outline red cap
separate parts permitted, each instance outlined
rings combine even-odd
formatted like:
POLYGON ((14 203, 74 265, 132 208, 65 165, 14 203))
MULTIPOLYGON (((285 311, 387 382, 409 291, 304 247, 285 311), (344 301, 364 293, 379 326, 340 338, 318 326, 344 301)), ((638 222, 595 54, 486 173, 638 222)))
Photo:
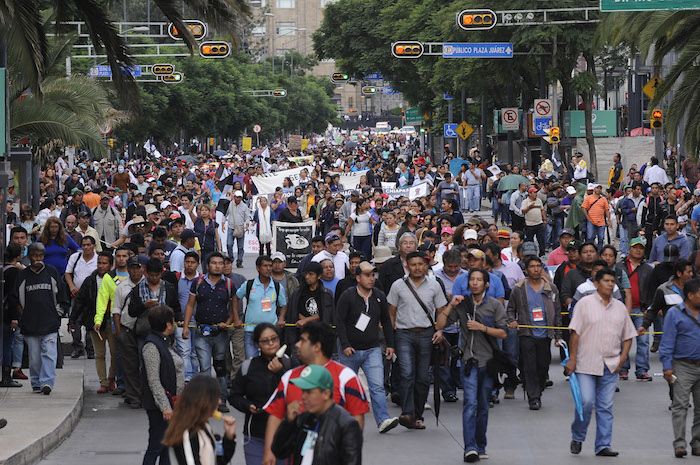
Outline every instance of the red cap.
POLYGON ((528 193, 538 192, 538 189, 534 187, 532 187, 528 189, 528 193))

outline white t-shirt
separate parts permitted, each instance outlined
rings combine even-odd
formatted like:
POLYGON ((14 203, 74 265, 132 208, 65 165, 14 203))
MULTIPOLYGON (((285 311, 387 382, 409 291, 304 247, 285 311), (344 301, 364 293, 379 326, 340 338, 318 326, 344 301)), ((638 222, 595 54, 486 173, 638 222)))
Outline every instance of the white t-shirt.
POLYGON ((333 261, 335 269, 335 276, 342 280, 345 276, 345 272, 346 266, 349 270, 349 259, 348 255, 341 251, 340 251, 335 255, 330 254, 330 252, 324 250, 316 254, 312 259, 312 261, 320 263, 324 260, 329 259, 333 261))
POLYGON ((365 212, 364 214, 358 215, 354 212, 350 217, 353 221, 352 230, 353 236, 358 236, 362 237, 371 235, 370 220, 371 216, 369 212, 365 212))
POLYGON ((80 288, 85 279, 91 275, 97 268, 97 258, 98 254, 94 253, 92 258, 88 261, 85 260, 82 251, 78 251, 71 255, 66 268, 66 272, 70 272, 72 275, 73 281, 76 287, 80 288))

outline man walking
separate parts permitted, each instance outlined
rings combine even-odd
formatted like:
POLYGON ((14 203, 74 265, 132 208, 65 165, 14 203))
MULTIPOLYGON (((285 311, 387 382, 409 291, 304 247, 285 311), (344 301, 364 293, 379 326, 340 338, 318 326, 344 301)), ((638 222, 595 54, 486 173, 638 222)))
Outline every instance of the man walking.
POLYGON ((618 456, 618 452, 611 449, 613 422, 613 400, 619 372, 627 358, 633 337, 637 334, 625 304, 611 297, 615 286, 615 275, 612 270, 605 268, 598 271, 594 278, 596 292, 583 298, 577 303, 569 327, 570 333, 570 358, 565 367, 565 375, 576 373, 580 385, 583 420, 576 411, 571 428, 572 436, 570 447, 571 454, 579 454, 591 419, 594 404, 596 411, 596 429, 595 452, 597 456, 618 456))
POLYGON ((525 231, 525 220, 524 215, 521 209, 522 203, 526 195, 525 193, 527 189, 527 183, 521 182, 517 190, 512 193, 510 199, 509 209, 511 213, 512 225, 513 231, 525 231))
POLYGON ((234 192, 234 201, 230 203, 226 214, 228 231, 227 236, 227 250, 229 257, 233 260, 234 257, 233 252, 234 241, 236 242, 237 250, 236 260, 238 269, 243 267, 244 243, 245 231, 250 220, 250 208, 242 201, 243 197, 242 191, 238 190, 234 192))
POLYGON ((694 412, 693 425, 691 432, 692 456, 700 456, 700 403, 696 402, 700 394, 700 280, 692 279, 686 283, 683 290, 685 297, 683 303, 669 309, 665 317, 663 337, 659 349, 659 354, 663 367, 664 378, 673 385, 672 420, 674 439, 674 455, 679 458, 686 456, 686 424, 687 412, 690 405, 690 395, 693 395, 694 412))
POLYGON ((597 246, 599 252, 605 242, 605 229, 610 221, 610 207, 606 198, 602 195, 602 186, 599 184, 593 184, 588 186, 593 188, 593 193, 585 198, 581 207, 584 215, 588 223, 587 240, 593 242, 597 237, 597 246))
POLYGON ((373 413, 380 433, 385 433, 397 426, 399 422, 398 417, 390 417, 386 405, 386 395, 384 389, 384 372, 380 342, 380 323, 386 343, 386 359, 391 360, 394 355, 394 334, 385 294, 375 287, 375 267, 366 261, 360 263, 355 272, 357 287, 350 289, 341 296, 336 307, 334 320, 342 350, 339 359, 340 363, 350 368, 357 374, 362 367, 369 386, 373 413))
MULTIPOLYGON (((674 215, 670 215, 663 220, 664 233, 653 239, 653 242, 649 258, 650 263, 657 264, 662 261, 664 248, 669 244, 677 245, 680 254, 680 258, 689 260, 691 251, 686 237, 678 234, 678 218, 674 215)), ((652 237, 646 239, 651 242, 652 237)))
POLYGON ((539 255, 544 256, 546 246, 545 241, 546 231, 545 222, 547 218, 546 210, 541 199, 537 197, 538 190, 534 187, 528 188, 528 197, 522 203, 522 207, 521 211, 524 216, 526 227, 526 236, 528 241, 533 241, 537 240, 539 248, 539 255))
POLYGON ((387 297, 393 325, 396 329, 395 338, 401 376, 401 400, 402 414, 399 419, 401 425, 410 429, 425 429, 422 416, 429 389, 429 368, 431 360, 432 346, 442 340, 442 331, 435 329, 436 316, 448 305, 442 288, 436 280, 425 278, 428 266, 424 255, 420 252, 413 252, 407 255, 408 276, 394 282, 387 297))

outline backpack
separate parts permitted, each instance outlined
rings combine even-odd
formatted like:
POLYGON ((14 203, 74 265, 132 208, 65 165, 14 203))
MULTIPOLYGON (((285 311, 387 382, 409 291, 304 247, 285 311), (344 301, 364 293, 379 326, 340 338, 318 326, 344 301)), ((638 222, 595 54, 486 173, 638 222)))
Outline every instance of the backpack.
MULTIPOLYGON (((275 299, 276 305, 276 312, 279 316, 279 298, 280 284, 276 281, 274 279, 270 278, 274 284, 276 294, 277 298, 275 299)), ((246 291, 245 295, 246 301, 246 308, 248 302, 251 291, 254 284, 254 279, 246 281, 246 291)))

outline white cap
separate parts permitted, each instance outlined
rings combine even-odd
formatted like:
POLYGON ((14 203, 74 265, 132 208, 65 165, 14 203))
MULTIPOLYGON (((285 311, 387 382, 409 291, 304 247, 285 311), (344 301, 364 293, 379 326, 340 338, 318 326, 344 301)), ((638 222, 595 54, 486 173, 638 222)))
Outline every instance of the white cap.
POLYGON ((466 229, 464 232, 463 236, 464 240, 474 239, 475 241, 478 237, 478 236, 477 232, 473 229, 466 229))
POLYGON ((593 183, 588 183, 587 186, 587 190, 593 190, 595 188, 595 184, 593 183))
POLYGON ((164 200, 160 205, 160 209, 163 210, 168 207, 173 205, 170 201, 164 200))
POLYGON ((243 197, 243 192, 240 190, 236 190, 234 193, 234 197, 243 197))
POLYGON ((574 195, 577 193, 576 188, 575 188, 572 186, 568 186, 566 189, 567 194, 574 195))
POLYGON ((271 255, 271 259, 274 261, 275 260, 286 261, 286 257, 282 252, 276 251, 271 255))

